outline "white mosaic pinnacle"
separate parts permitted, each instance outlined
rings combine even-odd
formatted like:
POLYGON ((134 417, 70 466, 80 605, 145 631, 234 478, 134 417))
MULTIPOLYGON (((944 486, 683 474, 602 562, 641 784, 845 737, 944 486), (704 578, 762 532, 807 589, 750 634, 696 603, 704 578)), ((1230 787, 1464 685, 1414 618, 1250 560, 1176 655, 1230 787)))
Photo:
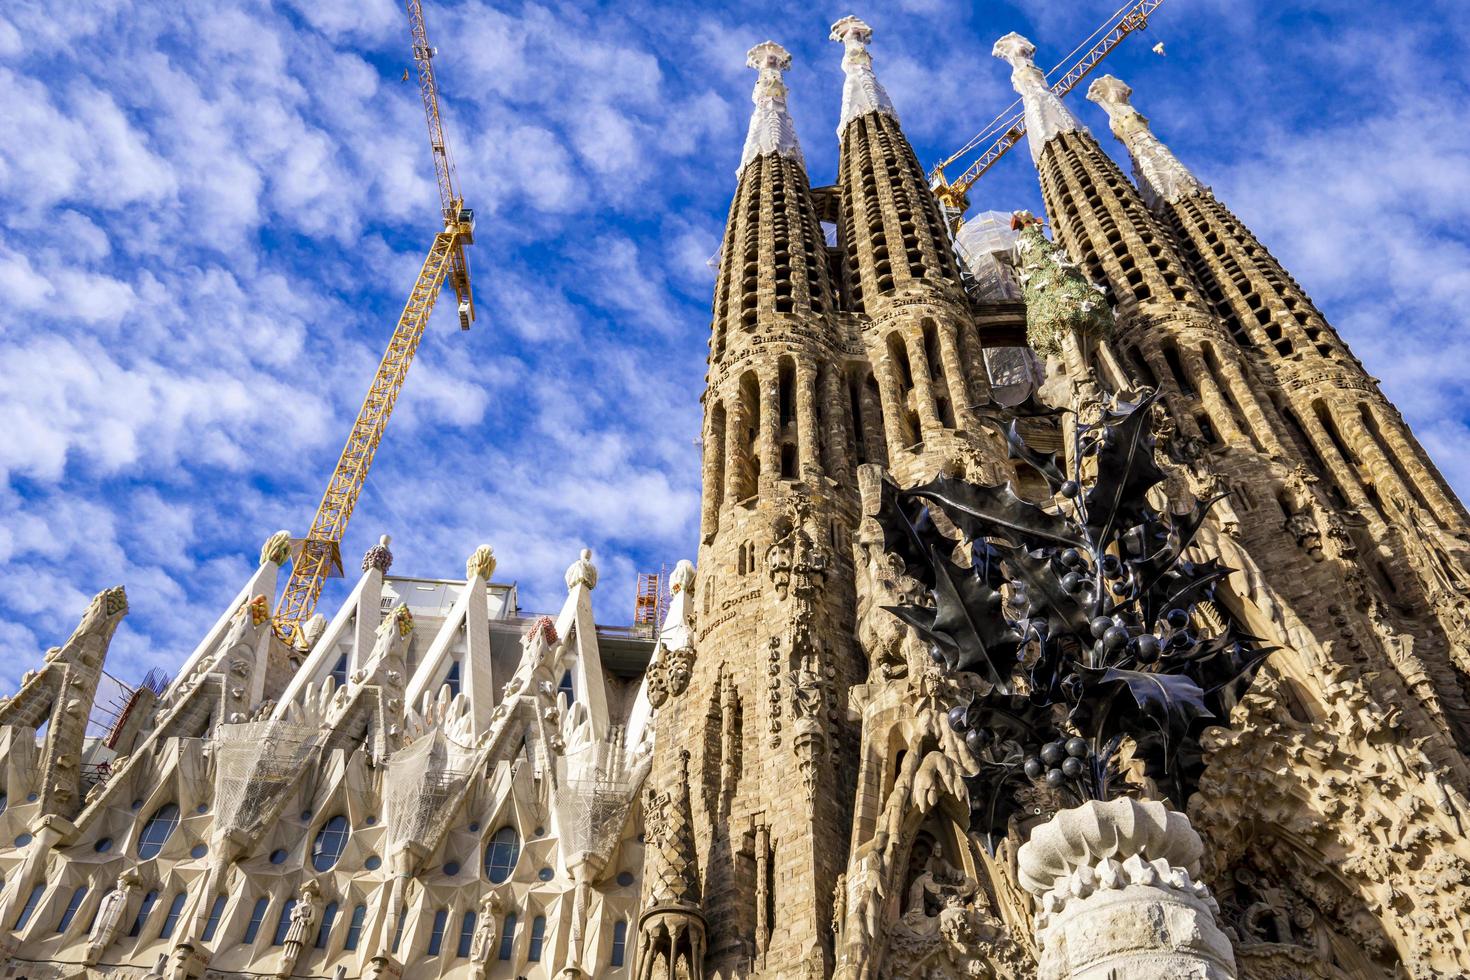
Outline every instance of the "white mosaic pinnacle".
POLYGON ((791 66, 791 56, 784 48, 771 40, 754 46, 747 54, 747 66, 757 70, 759 75, 752 97, 755 105, 737 173, 737 177, 751 161, 761 156, 773 153, 792 160, 804 168, 804 160, 794 126, 787 108, 787 89, 782 76, 791 66))
POLYGON ((844 86, 840 120, 837 130, 839 138, 853 119, 874 112, 880 112, 896 120, 898 116, 889 95, 873 73, 872 59, 866 48, 872 37, 872 30, 866 23, 855 16, 850 15, 838 21, 831 28, 830 39, 844 44, 845 51, 842 66, 846 79, 844 86))
POLYGON ((1033 163, 1039 162, 1042 149, 1055 137, 1068 132, 1088 132, 1051 89, 1041 71, 1034 63, 1035 47, 1029 40, 1014 31, 995 42, 992 55, 1006 61, 1012 66, 1012 85, 1022 98, 1028 143, 1033 163))
POLYGON ((1140 194, 1151 209, 1156 209, 1165 203, 1174 203, 1190 195, 1208 193, 1207 189, 1149 129, 1148 120, 1130 102, 1132 90, 1126 83, 1111 75, 1103 75, 1091 83, 1086 97, 1101 106, 1109 115, 1112 132, 1130 152, 1140 194))

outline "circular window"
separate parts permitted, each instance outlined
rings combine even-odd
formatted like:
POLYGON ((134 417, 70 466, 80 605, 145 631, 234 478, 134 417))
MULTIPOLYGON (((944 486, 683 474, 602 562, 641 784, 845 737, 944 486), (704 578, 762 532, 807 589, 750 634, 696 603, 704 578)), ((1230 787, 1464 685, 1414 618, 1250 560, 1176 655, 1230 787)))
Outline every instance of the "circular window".
POLYGON ((376 870, 381 867, 382 862, 380 857, 376 855, 370 855, 365 862, 365 866, 367 870, 376 870))
POLYGON ((202 843, 195 845, 190 852, 190 856, 193 858, 202 858, 207 854, 208 850, 207 846, 202 843))
POLYGON ((270 863, 277 865, 284 863, 288 855, 286 849, 276 849, 269 857, 270 863))
POLYGON ((196 808, 195 812, 200 815, 204 814, 208 812, 208 804, 204 803, 200 803, 196 808))
POLYGON ((554 876, 553 870, 549 867, 543 867, 538 872, 538 879, 544 882, 551 881, 554 876))
POLYGON ((331 869, 340 857, 349 836, 348 824, 345 816, 339 814, 330 818, 316 836, 312 850, 312 865, 316 871, 323 872, 331 869))
POLYGON ((545 834, 545 830, 542 826, 537 826, 533 832, 534 836, 539 838, 545 834))
POLYGON ((520 848, 520 836, 514 827, 507 825, 496 831, 491 838, 486 849, 484 863, 487 876, 492 883, 502 883, 509 878, 517 862, 520 848))
POLYGON ((451 861, 444 864, 443 871, 446 876, 453 877, 457 875, 460 870, 460 866, 458 862, 451 861))
POLYGON ((148 859, 156 856, 179 822, 179 809, 176 804, 170 803, 161 807, 148 819, 138 840, 138 856, 142 859, 148 859))
POLYGON ((98 840, 94 845, 94 850, 98 853, 105 853, 110 851, 114 841, 109 837, 105 837, 98 840))
MULTIPOLYGON (((480 828, 480 824, 477 822, 471 822, 468 826, 468 831, 472 833, 477 833, 480 828)), ((0 805, 0 812, 3 812, 3 805, 0 805)))
POLYGON ((38 794, 33 792, 28 794, 26 798, 27 802, 35 802, 38 798, 38 794))
POLYGON ((130 804, 130 809, 135 812, 141 809, 143 805, 143 801, 140 799, 136 799, 130 804))
POLYGON ((631 872, 627 871, 623 871, 618 874, 616 878, 617 884, 622 887, 628 887, 634 884, 635 878, 631 872))
POLYGON ((27 846, 33 839, 31 835, 27 833, 22 833, 14 839, 14 846, 18 848, 27 846))
POLYGON ((376 825, 378 821, 378 817, 375 815, 369 815, 365 821, 366 825, 371 826, 376 825))
POLYGON ((300 818, 304 821, 309 821, 313 815, 313 811, 308 808, 301 811, 300 818))

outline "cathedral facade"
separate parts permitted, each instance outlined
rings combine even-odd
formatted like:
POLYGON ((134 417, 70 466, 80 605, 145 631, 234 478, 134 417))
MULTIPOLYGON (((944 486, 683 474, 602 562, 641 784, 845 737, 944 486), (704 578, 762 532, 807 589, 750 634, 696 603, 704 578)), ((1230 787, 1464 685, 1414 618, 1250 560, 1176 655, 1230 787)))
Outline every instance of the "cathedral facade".
MULTIPOLYGON (((1104 75, 1088 89, 1135 165, 1130 179, 1047 86, 1024 37, 995 43, 1019 93, 1052 236, 1027 216, 982 217, 952 231, 873 66, 868 25, 851 16, 833 26, 844 75, 837 184, 813 188, 787 105, 788 53, 771 41, 750 50, 755 102, 718 262, 705 404, 698 560, 675 569, 667 617, 648 633, 597 626, 589 599, 598 577, 589 552, 570 563, 560 612, 525 616, 485 545, 470 552, 463 580, 394 578, 387 540, 364 556, 361 577, 341 608, 284 643, 270 626, 278 572, 291 554, 284 532, 267 540, 257 569, 165 686, 138 689, 104 731, 87 728, 111 636, 128 607, 121 588, 99 593, 70 639, 44 656, 0 708, 0 977, 846 978, 1433 978, 1470 974, 1470 520, 1394 407, 1290 274, 1153 132, 1122 81, 1104 75), (1111 448, 1083 438, 1128 415, 1153 479, 1120 484, 1135 510, 1171 529, 1169 556, 1210 579, 1157 628, 1174 648, 1239 635, 1257 652, 1224 703, 1174 732, 1194 753, 1164 781, 1125 738, 1107 792, 1076 801, 1056 791, 1091 752, 1080 735, 1004 764, 990 743, 1013 722, 973 706, 1044 700, 932 642, 977 627, 946 621, 991 602, 992 639, 1034 669, 1022 587, 921 587, 892 537, 891 501, 933 486, 981 488, 952 508, 923 510, 925 542, 964 552, 967 575, 994 549, 969 523, 982 499, 1052 528, 1074 498, 1095 507, 1111 448), (1017 780, 985 783, 985 768, 1010 765, 1017 780)), ((1121 610, 1092 624, 1100 652, 1139 638, 1121 610)), ((1095 554, 1098 573, 1124 564, 1118 550, 1095 554)), ((1006 575, 1030 559, 1012 546, 1006 575)))

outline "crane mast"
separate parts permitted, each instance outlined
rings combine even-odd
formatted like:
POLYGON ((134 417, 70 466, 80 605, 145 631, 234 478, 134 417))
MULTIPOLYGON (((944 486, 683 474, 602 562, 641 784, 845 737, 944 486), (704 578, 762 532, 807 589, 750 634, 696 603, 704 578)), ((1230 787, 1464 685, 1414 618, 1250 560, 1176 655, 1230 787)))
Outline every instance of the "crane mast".
MULTIPOLYGON (((930 173, 931 188, 952 221, 956 223, 969 206, 968 191, 983 174, 1023 138, 1025 131, 1024 111, 1016 111, 1020 103, 1017 99, 994 122, 957 152, 937 165, 930 173), (982 144, 988 138, 992 138, 980 154, 960 176, 951 182, 946 179, 944 169, 982 144)), ((1061 77, 1050 86, 1059 99, 1069 92, 1093 71, 1110 52, 1129 35, 1147 26, 1148 18, 1164 0, 1138 0, 1120 9, 1091 36, 1097 40, 1071 63, 1061 77)))
POLYGON ((419 88, 425 111, 440 197, 443 226, 436 234, 393 332, 305 538, 293 542, 293 569, 273 619, 276 631, 283 639, 292 640, 301 624, 312 615, 326 579, 342 574, 340 545, 386 427, 439 294, 447 278, 456 292, 461 329, 468 329, 475 316, 469 270, 463 246, 473 243, 474 214, 464 207, 456 186, 454 165, 444 136, 432 60, 437 51, 429 44, 420 0, 406 0, 419 88))

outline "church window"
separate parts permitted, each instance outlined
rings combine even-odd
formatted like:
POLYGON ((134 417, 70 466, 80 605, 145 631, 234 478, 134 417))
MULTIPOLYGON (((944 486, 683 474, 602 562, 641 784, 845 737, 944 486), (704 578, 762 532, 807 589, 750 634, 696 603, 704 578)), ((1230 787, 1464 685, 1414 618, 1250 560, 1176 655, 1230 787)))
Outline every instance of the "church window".
POLYGON ((445 677, 444 686, 449 687, 449 697, 453 698, 459 695, 461 691, 461 669, 459 660, 453 660, 450 665, 445 677))
POLYGON ((219 925, 226 902, 226 896, 222 894, 216 896, 212 904, 202 937, 203 941, 207 942, 212 941, 219 925))
POLYGON ((467 910, 462 917, 457 949, 457 956, 462 958, 470 956, 474 934, 477 923, 477 914, 472 910, 467 910))
POLYGON ((344 653, 338 659, 330 673, 336 687, 339 688, 346 686, 347 681, 348 656, 344 653))
POLYGON ((179 892, 174 897, 170 904, 160 931, 160 938, 166 939, 171 937, 181 915, 187 896, 186 892, 179 892))
POLYGON ((359 943, 366 915, 366 906, 360 903, 353 910, 344 944, 344 951, 356 950, 359 943))
POLYGON ((529 941, 528 952, 528 961, 533 962, 540 962, 543 947, 546 922, 545 917, 538 915, 533 920, 529 941))
POLYGON ((158 809, 146 823, 139 838, 138 855, 140 859, 150 859, 157 855, 179 822, 179 809, 176 804, 170 803, 158 809))
POLYGON ((620 967, 624 965, 626 945, 627 925, 626 920, 620 920, 614 926, 610 965, 614 967, 620 967))
MULTIPOLYGON (((47 886, 43 883, 34 886, 13 927, 16 932, 23 929, 31 917, 45 892, 47 886)), ((129 935, 136 935, 136 929, 129 935)))
POLYGON ((129 938, 139 936, 159 895, 156 891, 150 891, 145 894, 133 924, 128 934, 129 938))
POLYGON ((512 912, 505 916, 503 926, 502 935, 498 956, 500 961, 510 961, 513 955, 515 932, 517 921, 516 914, 512 912))
POLYGON ((322 949, 326 948, 339 908, 338 903, 334 901, 327 904, 323 911, 322 919, 315 942, 315 948, 322 949))
POLYGON ((283 946, 289 932, 291 923, 291 916, 297 904, 297 899, 289 899, 284 904, 278 917, 277 927, 272 942, 272 946, 283 946))
POLYGON ((397 953, 401 943, 402 937, 408 918, 407 914, 401 913, 395 930, 390 949, 391 953, 397 953))
POLYGON ((574 703, 576 699, 573 673, 570 669, 562 674, 558 687, 558 692, 566 695, 568 705, 574 703))
POLYGON ((329 870, 335 865, 343 850, 349 836, 348 824, 345 816, 338 814, 329 819, 318 834, 312 847, 312 865, 316 871, 321 872, 329 870))
POLYGON ((434 915, 431 933, 427 949, 427 955, 436 956, 440 954, 448 915, 447 909, 439 908, 434 915))
POLYGON ((519 834, 513 826, 507 825, 502 827, 492 835, 489 846, 486 851, 484 863, 487 876, 492 883, 499 884, 508 879, 518 860, 520 845, 519 834))
POLYGON ((70 900, 57 925, 56 933, 64 933, 70 925, 88 892, 88 886, 84 884, 75 889, 70 900))

